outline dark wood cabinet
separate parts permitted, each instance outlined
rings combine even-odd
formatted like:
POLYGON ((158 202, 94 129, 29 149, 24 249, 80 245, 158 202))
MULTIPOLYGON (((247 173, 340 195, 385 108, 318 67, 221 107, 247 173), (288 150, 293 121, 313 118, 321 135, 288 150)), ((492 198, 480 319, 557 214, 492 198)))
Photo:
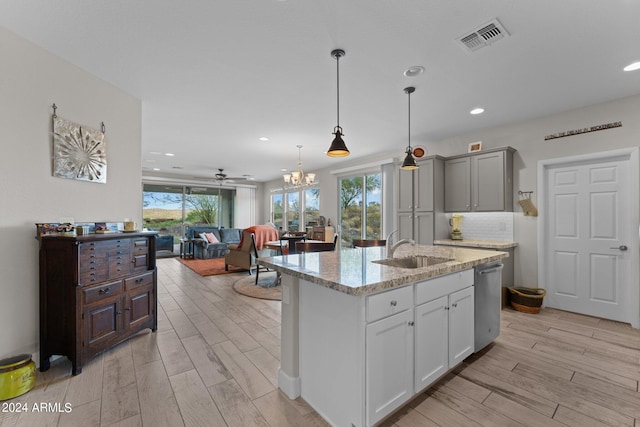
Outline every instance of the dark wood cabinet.
POLYGON ((63 355, 71 359, 74 375, 80 373, 85 362, 97 354, 123 341, 143 329, 149 328, 155 332, 157 328, 157 283, 155 249, 156 233, 143 232, 138 233, 73 236, 47 235, 39 237, 40 245, 40 371, 46 371, 50 366, 50 356, 63 355))

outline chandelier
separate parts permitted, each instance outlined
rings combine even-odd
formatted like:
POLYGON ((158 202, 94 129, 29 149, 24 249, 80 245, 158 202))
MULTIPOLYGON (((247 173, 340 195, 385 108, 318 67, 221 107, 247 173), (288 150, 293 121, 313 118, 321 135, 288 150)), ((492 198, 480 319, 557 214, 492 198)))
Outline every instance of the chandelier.
POLYGON ((289 186, 296 187, 306 185, 312 185, 315 181, 315 173, 309 173, 305 174, 302 169, 301 155, 301 151, 302 145, 297 145, 299 152, 298 157, 297 170, 293 171, 289 174, 283 174, 284 183, 289 186))

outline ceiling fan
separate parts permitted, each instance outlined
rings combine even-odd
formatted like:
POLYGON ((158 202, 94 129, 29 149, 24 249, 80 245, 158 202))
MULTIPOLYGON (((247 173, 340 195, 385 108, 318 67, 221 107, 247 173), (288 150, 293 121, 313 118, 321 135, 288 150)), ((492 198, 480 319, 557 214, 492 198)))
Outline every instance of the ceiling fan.
POLYGON ((222 168, 218 168, 218 172, 214 176, 215 181, 221 183, 251 180, 250 176, 249 175, 245 175, 240 177, 230 177, 226 174, 224 173, 224 169, 222 168))

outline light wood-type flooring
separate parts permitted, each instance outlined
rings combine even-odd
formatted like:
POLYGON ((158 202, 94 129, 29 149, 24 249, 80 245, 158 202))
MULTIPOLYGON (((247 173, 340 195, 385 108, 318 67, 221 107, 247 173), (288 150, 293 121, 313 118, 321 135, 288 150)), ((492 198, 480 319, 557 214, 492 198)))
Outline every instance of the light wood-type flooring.
MULTIPOLYGON (((276 388, 276 372, 279 365, 280 303, 236 295, 231 286, 241 273, 202 278, 173 259, 158 260, 159 273, 158 300, 159 327, 156 333, 145 331, 87 363, 79 376, 71 376, 69 362, 64 358, 55 361, 48 372, 38 373, 37 386, 26 395, 1 403, 0 426, 142 426, 291 426, 302 427, 327 425, 303 399, 289 400, 276 388), (46 404, 41 413, 33 410, 42 404, 46 404), (65 404, 69 404, 72 410, 65 412, 65 404)), ((473 355, 454 371, 383 422, 383 426, 581 426, 640 426, 640 332, 620 323, 548 309, 536 315, 524 314, 508 309, 502 313, 502 333, 497 341, 479 354, 473 355)))

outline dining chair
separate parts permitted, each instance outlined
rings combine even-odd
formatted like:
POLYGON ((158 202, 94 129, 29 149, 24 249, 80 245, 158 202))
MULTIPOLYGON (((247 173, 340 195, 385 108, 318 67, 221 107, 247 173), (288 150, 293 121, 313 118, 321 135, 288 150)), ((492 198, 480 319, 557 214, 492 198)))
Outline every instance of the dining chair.
POLYGON ((335 251, 336 245, 338 239, 338 235, 336 233, 334 236, 333 242, 318 242, 302 241, 296 242, 296 248, 297 252, 301 253, 306 252, 312 252, 335 251))
POLYGON ((369 247, 386 246, 386 240, 360 239, 354 239, 353 242, 353 247, 369 247))

